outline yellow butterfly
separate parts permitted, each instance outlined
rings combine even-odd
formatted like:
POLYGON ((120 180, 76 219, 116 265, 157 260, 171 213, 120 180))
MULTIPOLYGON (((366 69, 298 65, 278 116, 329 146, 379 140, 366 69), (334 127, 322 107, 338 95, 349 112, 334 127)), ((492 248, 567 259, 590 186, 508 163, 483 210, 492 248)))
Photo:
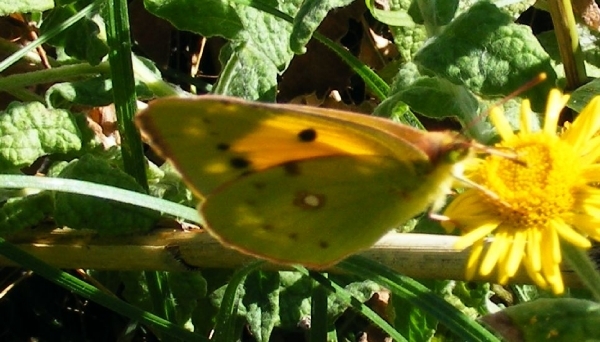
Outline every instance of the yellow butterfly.
POLYGON ((222 243, 239 251, 278 263, 299 264, 318 269, 323 269, 358 251, 368 248, 389 230, 398 226, 422 211, 449 192, 454 174, 460 174, 461 163, 471 154, 471 144, 453 132, 425 132, 381 118, 342 111, 304 106, 256 103, 222 96, 201 96, 194 98, 171 98, 155 100, 136 117, 137 125, 150 137, 152 146, 175 165, 195 194, 202 199, 199 210, 208 224, 207 230, 222 243))

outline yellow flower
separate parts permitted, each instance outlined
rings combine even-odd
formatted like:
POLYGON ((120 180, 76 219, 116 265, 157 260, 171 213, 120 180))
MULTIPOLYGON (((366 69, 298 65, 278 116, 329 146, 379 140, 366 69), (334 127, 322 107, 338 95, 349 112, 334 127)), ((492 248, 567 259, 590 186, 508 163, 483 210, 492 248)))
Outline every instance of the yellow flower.
POLYGON ((516 159, 491 154, 484 159, 478 159, 467 176, 482 187, 469 189, 455 198, 443 214, 450 219, 442 224, 447 230, 458 229, 463 233, 454 247, 461 249, 473 246, 467 265, 467 278, 472 279, 477 272, 483 276, 489 276, 495 269, 499 284, 504 284, 515 275, 522 263, 530 276, 541 288, 551 288, 554 293, 559 294, 565 291, 559 267, 562 260, 560 245, 561 241, 583 248, 589 248, 591 244, 588 238, 600 241, 600 162, 600 138, 596 134, 600 128, 600 97, 594 98, 584 109, 572 124, 560 134, 557 126, 558 118, 568 99, 556 89, 549 94, 544 125, 541 131, 532 131, 530 120, 533 114, 528 101, 523 101, 521 108, 521 131, 514 134, 500 108, 493 108, 489 114, 502 139, 497 148, 508 153, 515 153, 516 159), (491 242, 486 250, 485 242, 489 236, 491 242))

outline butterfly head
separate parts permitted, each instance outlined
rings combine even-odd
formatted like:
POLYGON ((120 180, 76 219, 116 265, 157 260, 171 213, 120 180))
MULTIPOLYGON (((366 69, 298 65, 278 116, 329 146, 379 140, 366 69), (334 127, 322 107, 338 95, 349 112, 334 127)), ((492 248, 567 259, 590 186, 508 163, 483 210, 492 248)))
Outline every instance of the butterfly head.
POLYGON ((474 143, 459 134, 455 132, 429 132, 426 139, 419 146, 427 155, 432 165, 448 164, 453 165, 459 163, 464 160, 473 155, 474 143))

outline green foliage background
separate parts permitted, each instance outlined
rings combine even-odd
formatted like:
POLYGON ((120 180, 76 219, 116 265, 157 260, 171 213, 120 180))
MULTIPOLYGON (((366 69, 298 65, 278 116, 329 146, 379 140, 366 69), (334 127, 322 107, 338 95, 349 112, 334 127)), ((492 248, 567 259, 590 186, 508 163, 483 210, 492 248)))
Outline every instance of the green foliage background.
MULTIPOLYGON (((503 7, 488 1, 392 0, 386 10, 367 0, 371 20, 385 26, 400 55, 381 70, 373 71, 343 47, 317 32, 326 16, 352 1, 292 1, 146 0, 143 5, 152 15, 168 20, 175 28, 208 38, 219 37, 226 41, 218 53, 221 71, 215 84, 193 82, 195 88, 256 101, 275 101, 281 76, 296 56, 307 52, 308 41, 317 40, 336 53, 364 82, 369 100, 379 103, 373 113, 417 127, 423 126, 413 113, 437 120, 451 117, 466 125, 466 134, 484 143, 494 141, 495 133, 485 119, 476 119, 489 103, 499 100, 543 72, 548 80, 519 95, 531 99, 534 109, 542 112, 549 88, 564 85, 564 72, 553 30, 534 35, 530 27, 515 22, 533 3, 525 0, 503 7)), ((594 324, 600 319, 597 308, 584 291, 571 294, 585 299, 531 300, 549 296, 532 287, 514 286, 508 289, 515 299, 498 300, 506 290, 489 285, 446 280, 418 282, 352 258, 342 266, 352 275, 323 277, 303 270, 267 273, 254 264, 237 270, 206 270, 182 273, 148 272, 87 272, 115 294, 144 311, 102 297, 98 291, 57 270, 37 271, 43 266, 4 246, 1 253, 17 259, 25 266, 87 298, 91 298, 128 318, 111 321, 111 330, 127 336, 156 336, 161 340, 207 338, 213 330, 216 340, 237 341, 244 332, 256 341, 268 341, 275 334, 306 334, 299 326, 312 318, 312 340, 353 340, 373 322, 397 339, 414 341, 491 340, 497 339, 475 320, 486 315, 485 322, 509 318, 512 330, 529 342, 550 336, 556 341, 600 338, 594 324), (389 289, 392 293, 383 322, 362 303, 389 289)), ((39 27, 40 38, 25 48, 3 41, 3 55, 13 54, 0 63, 0 89, 19 101, 5 105, 0 114, 0 174, 22 174, 41 157, 48 161, 47 176, 83 180, 150 194, 193 207, 194 199, 170 166, 146 166, 138 133, 131 124, 137 101, 168 95, 184 95, 190 84, 175 87, 163 80, 168 70, 157 68, 152 61, 131 53, 127 6, 124 1, 16 1, 0 0, 0 14, 21 14, 39 27), (106 150, 85 122, 84 109, 115 103, 123 145, 106 150), (51 69, 40 68, 24 73, 7 73, 7 68, 15 62, 41 65, 41 60, 31 50, 42 44, 52 52, 51 69), (32 87, 43 84, 50 85, 40 91, 32 87)), ((31 193, 4 191, 5 204, 0 208, 0 234, 5 237, 48 220, 75 229, 92 229, 102 235, 141 234, 151 229, 158 218, 156 211, 55 190, 31 193)), ((31 308, 43 307, 48 315, 30 323, 44 325, 53 320, 65 325, 64 338, 89 339, 85 329, 73 329, 50 301, 39 299, 31 308)), ((598 60, 597 33, 578 25, 583 58, 590 77, 596 77, 598 60)), ((578 111, 597 93, 595 80, 572 91, 571 107, 578 111)), ((504 106, 517 130, 518 97, 504 106)), ((12 326, 14 336, 20 336, 27 326, 12 326)), ((41 337, 61 330, 36 329, 41 337)), ((23 301, 28 292, 21 288, 14 298, 23 301)), ((416 223, 417 230, 431 231, 424 221, 416 223)), ((27 309, 8 314, 27 315, 27 309)), ((50 286, 36 283, 37 289, 50 286)))

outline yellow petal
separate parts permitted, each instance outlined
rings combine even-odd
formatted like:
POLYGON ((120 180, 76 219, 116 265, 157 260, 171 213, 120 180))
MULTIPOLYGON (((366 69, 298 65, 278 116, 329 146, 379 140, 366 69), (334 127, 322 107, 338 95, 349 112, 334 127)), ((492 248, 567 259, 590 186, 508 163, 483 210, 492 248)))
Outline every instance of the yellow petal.
POLYGON ((584 163, 588 164, 592 163, 600 158, 600 136, 595 136, 586 142, 582 147, 580 151, 580 155, 584 163))
POLYGON ((546 280, 550 285, 552 289, 555 294, 561 294, 564 290, 564 286, 561 273, 558 264, 554 264, 548 263, 544 269, 543 274, 546 280))
POLYGON ((462 250, 470 246, 475 244, 476 241, 480 240, 484 240, 487 235, 495 229, 498 225, 498 223, 488 223, 478 227, 464 235, 460 237, 454 245, 454 249, 462 250))
POLYGON ((548 284, 544 278, 539 272, 539 270, 535 270, 531 263, 531 259, 526 256, 523 260, 523 262, 525 266, 527 272, 532 281, 540 287, 543 288, 547 288, 548 284))
MULTIPOLYGON (((594 164, 589 166, 588 166, 584 169, 582 173, 582 177, 586 180, 591 183, 600 183, 600 164, 594 164)), ((600 147, 599 150, 600 152, 600 147)))
POLYGON ((478 269, 480 257, 484 249, 484 241, 480 240, 473 244, 467 264, 466 269, 466 279, 469 280, 473 279, 478 269))
POLYGON ((528 134, 532 132, 532 125, 531 127, 533 113, 532 112, 530 108, 530 104, 528 101, 526 106, 522 101, 520 115, 520 132, 523 134, 528 134))
POLYGON ((557 233, 552 229, 548 229, 543 232, 542 253, 542 275, 550 285, 555 293, 560 293, 556 291, 562 286, 562 277, 558 265, 561 259, 557 233))
MULTIPOLYGON (((490 118, 493 124, 496 128, 499 134, 503 140, 509 140, 514 137, 514 133, 510 125, 503 112, 503 110, 498 107, 491 107, 489 114, 490 118)), ((528 100, 523 100, 524 102, 528 100)))
POLYGON ((482 211, 482 198, 476 189, 470 189, 453 199, 444 211, 444 215, 451 217, 458 216, 465 216, 466 214, 470 214, 477 213, 482 211))
POLYGON ((542 266, 541 258, 541 251, 540 246, 541 248, 542 234, 538 229, 533 228, 527 230, 527 238, 528 242, 527 247, 527 254, 529 258, 531 265, 532 271, 539 272, 542 266))
POLYGON ((573 229, 567 224, 559 219, 555 219, 550 222, 551 228, 556 230, 561 237, 568 242, 578 247, 583 248, 587 248, 591 247, 591 243, 588 239, 577 232, 573 229))
POLYGON ((505 253, 507 242, 506 236, 502 231, 495 235, 488 250, 485 254, 483 261, 481 262, 480 273, 482 276, 486 276, 490 274, 493 270, 501 256, 505 253))
POLYGON ((525 253, 524 253, 526 242, 526 234, 523 230, 517 229, 513 235, 512 243, 510 246, 510 251, 507 256, 505 260, 503 267, 505 271, 507 277, 513 277, 518 269, 525 253))
POLYGON ((563 277, 558 277, 554 279, 553 279, 551 285, 552 283, 552 289, 555 294, 562 294, 564 291, 564 284, 562 278, 563 277))
POLYGON ((588 140, 597 133, 600 128, 600 115, 597 114, 600 112, 600 97, 596 96, 590 102, 582 111, 562 137, 566 141, 573 145, 576 150, 580 150, 588 140))
POLYGON ((592 239, 600 241, 600 220, 585 214, 579 215, 574 215, 569 219, 570 223, 580 231, 588 235, 592 239))
POLYGON ((549 94, 548 97, 543 130, 547 134, 556 135, 557 129, 557 125, 560 114, 565 105, 568 100, 568 95, 563 95, 560 91, 556 89, 552 89, 549 94))

